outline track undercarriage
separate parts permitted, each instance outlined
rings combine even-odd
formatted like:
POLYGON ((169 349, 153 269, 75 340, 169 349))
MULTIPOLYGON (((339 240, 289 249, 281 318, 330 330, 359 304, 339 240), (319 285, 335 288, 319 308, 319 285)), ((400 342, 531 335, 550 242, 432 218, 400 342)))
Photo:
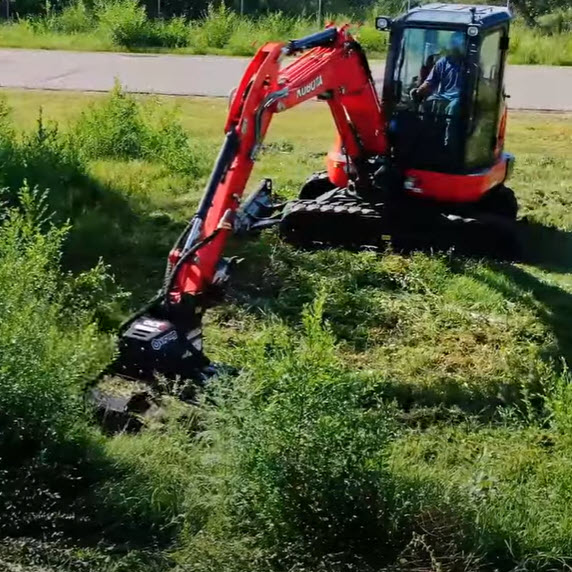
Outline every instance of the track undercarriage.
POLYGON ((302 199, 288 203, 280 224, 280 232, 284 239, 298 247, 316 248, 339 247, 354 250, 385 250, 388 246, 398 251, 425 250, 450 251, 475 256, 492 256, 498 258, 511 258, 517 254, 514 221, 497 213, 482 210, 478 204, 458 209, 403 196, 386 202, 378 202, 349 189, 336 189, 314 199, 302 199))

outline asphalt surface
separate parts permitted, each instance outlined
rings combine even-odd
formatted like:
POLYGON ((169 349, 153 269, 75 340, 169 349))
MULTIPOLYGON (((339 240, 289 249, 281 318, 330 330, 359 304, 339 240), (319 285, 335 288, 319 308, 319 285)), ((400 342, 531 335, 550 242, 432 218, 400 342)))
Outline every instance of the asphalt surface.
MULTIPOLYGON (((89 91, 109 91, 117 78, 128 91, 146 93, 219 97, 228 95, 229 91, 237 85, 250 59, 213 56, 198 56, 78 52, 4 49, 0 51, 0 86, 14 88, 89 91)), ((507 92, 511 97, 509 104, 510 108, 553 111, 572 111, 572 67, 540 66, 509 66, 506 80, 507 92)), ((380 83, 383 76, 383 63, 372 62, 376 82, 380 83)))

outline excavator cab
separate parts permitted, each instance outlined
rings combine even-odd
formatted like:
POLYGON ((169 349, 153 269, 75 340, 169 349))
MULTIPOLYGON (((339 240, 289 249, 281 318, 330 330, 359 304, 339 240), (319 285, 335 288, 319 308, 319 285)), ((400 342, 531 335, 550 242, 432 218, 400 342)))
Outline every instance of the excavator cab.
POLYGON ((377 18, 376 27, 391 34, 383 91, 383 97, 388 123, 388 132, 397 162, 408 169, 417 169, 443 173, 467 173, 492 166, 501 157, 504 135, 505 113, 504 75, 509 39, 509 27, 511 15, 508 9, 490 6, 472 6, 445 4, 429 4, 412 10, 394 20, 384 17, 377 18))

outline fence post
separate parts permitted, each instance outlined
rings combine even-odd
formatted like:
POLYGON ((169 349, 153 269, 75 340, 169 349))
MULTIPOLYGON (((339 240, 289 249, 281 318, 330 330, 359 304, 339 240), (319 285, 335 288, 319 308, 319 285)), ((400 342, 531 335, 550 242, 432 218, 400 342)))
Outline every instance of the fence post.
POLYGON ((322 16, 323 0, 318 0, 318 27, 321 28, 322 26, 322 16))

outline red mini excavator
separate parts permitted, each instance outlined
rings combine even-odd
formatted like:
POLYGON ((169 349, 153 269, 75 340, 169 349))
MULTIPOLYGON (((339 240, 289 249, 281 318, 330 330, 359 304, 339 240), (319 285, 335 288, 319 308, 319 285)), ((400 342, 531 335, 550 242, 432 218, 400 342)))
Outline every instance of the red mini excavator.
POLYGON ((500 7, 432 4, 413 9, 397 19, 377 18, 376 26, 381 33, 391 33, 381 100, 379 96, 364 52, 346 27, 331 27, 308 37, 286 43, 270 43, 259 49, 231 98, 224 141, 196 214, 170 252, 163 287, 150 303, 127 322, 121 332, 119 355, 112 367, 113 374, 150 381, 157 373, 169 378, 203 380, 211 374, 210 363, 202 351, 201 319, 229 278, 230 264, 222 255, 230 234, 247 235, 276 225, 285 239, 301 247, 384 248, 388 241, 400 250, 421 247, 466 249, 481 254, 504 255, 514 246, 510 223, 516 220, 517 204, 513 193, 505 186, 514 158, 503 151, 506 113, 503 77, 509 40, 510 11, 500 7), (278 205, 273 202, 271 180, 266 180, 245 202, 241 198, 273 116, 315 98, 329 105, 338 133, 338 142, 329 155, 327 172, 314 174, 302 188, 298 199, 278 205))

